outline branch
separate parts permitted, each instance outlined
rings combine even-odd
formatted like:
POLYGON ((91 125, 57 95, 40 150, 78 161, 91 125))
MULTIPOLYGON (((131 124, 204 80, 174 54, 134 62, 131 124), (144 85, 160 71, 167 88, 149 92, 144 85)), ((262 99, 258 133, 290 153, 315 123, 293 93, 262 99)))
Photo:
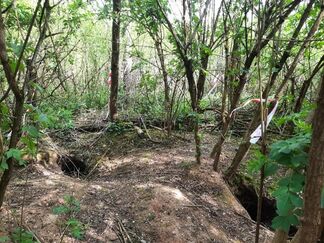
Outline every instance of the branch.
POLYGON ((15 79, 17 75, 21 61, 22 61, 23 55, 27 45, 34 23, 36 19, 37 13, 40 7, 41 0, 38 0, 34 13, 32 17, 32 19, 29 26, 25 40, 23 44, 22 51, 21 49, 20 55, 16 64, 16 66, 13 76, 14 80, 15 79))

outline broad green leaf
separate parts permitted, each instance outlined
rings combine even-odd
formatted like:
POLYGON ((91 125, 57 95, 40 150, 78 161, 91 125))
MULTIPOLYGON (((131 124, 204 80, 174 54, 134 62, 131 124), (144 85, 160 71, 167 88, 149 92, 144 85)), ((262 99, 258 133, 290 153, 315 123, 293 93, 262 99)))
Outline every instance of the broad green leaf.
POLYGON ((13 158, 19 161, 20 159, 21 161, 21 156, 22 154, 20 150, 18 149, 13 149, 13 148, 9 150, 5 153, 7 158, 10 159, 8 158, 13 158))
POLYGON ((289 232, 290 224, 291 226, 289 219, 287 217, 283 216, 276 216, 272 221, 272 227, 275 229, 280 229, 286 232, 289 232))
POLYGON ((289 193, 290 196, 289 197, 292 203, 295 207, 297 207, 301 208, 303 205, 303 201, 301 197, 296 194, 292 193, 289 193))
POLYGON ((290 199, 289 194, 282 196, 279 199, 278 197, 276 202, 277 208, 277 212, 279 216, 286 216, 291 214, 294 208, 295 208, 290 199))
POLYGON ((22 130, 28 133, 28 135, 34 138, 39 138, 40 136, 40 134, 38 130, 35 126, 30 125, 28 126, 23 127, 23 129, 22 130))

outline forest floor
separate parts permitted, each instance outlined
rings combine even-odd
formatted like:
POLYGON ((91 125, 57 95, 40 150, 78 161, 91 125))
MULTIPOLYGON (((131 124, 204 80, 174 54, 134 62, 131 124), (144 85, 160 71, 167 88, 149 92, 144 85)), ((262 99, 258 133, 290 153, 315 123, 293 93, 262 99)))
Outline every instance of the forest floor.
MULTIPOLYGON (((189 242, 254 242, 255 223, 237 200, 219 174, 212 171, 212 161, 208 156, 215 141, 215 135, 204 134, 202 149, 202 164, 198 167, 194 162, 194 142, 190 134, 180 134, 167 140, 161 131, 154 129, 149 130, 151 138, 141 137, 131 128, 113 133, 101 131, 87 131, 81 128, 93 124, 94 114, 87 114, 76 121, 77 128, 48 134, 41 142, 41 151, 54 151, 54 154, 67 154, 90 165, 87 174, 79 177, 64 174, 57 163, 57 156, 52 155, 44 161, 31 163, 26 168, 19 170, 9 187, 4 208, 0 213, 0 236, 12 231, 20 222, 26 228, 32 231, 39 242, 161 242, 166 243, 189 242), (64 204, 63 197, 71 194, 80 202, 81 210, 70 215, 85 224, 85 234, 82 240, 71 238, 65 225, 67 217, 53 214, 53 207, 64 204), (23 217, 19 216, 23 207, 23 217)), ((225 145, 220 165, 223 169, 229 162, 235 150, 235 140, 225 145)), ((262 226, 260 242, 269 242, 273 233, 262 226)))

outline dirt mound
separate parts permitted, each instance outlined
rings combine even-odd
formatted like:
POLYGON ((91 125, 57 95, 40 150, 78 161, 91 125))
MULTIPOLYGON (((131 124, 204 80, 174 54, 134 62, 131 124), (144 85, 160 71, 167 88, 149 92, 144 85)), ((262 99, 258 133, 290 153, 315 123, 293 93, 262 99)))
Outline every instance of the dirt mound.
MULTIPOLYGON (((0 227, 3 231, 11 231, 14 226, 13 219, 19 220, 19 215, 13 210, 21 210, 22 204, 24 209, 23 222, 44 242, 59 242, 64 230, 63 218, 53 213, 53 207, 62 204, 64 195, 73 195, 80 202, 81 210, 74 216, 86 226, 84 239, 78 241, 72 238, 67 233, 62 242, 140 242, 218 242, 222 243, 231 242, 253 242, 255 227, 255 222, 251 220, 245 209, 240 205, 218 173, 212 172, 207 150, 203 157, 203 164, 199 167, 193 163, 194 153, 193 144, 187 142, 171 140, 171 144, 164 143, 154 144, 147 140, 147 147, 143 141, 141 146, 133 146, 133 150, 122 151, 124 145, 129 148, 123 139, 106 134, 97 139, 97 134, 82 134, 77 131, 78 135, 73 134, 74 140, 69 142, 60 140, 56 136, 55 143, 65 145, 64 153, 69 154, 70 150, 76 151, 79 143, 79 153, 96 140, 96 148, 85 151, 91 163, 90 172, 84 177, 79 178, 70 176, 62 171, 42 166, 38 164, 32 164, 26 169, 22 170, 12 182, 8 194, 5 208, 0 214, 2 221, 0 227), (112 145, 107 153, 107 144, 112 145), (117 152, 112 149, 119 148, 117 152)), ((265 242, 271 238, 272 233, 263 227, 261 233, 261 242, 265 242)), ((136 141, 136 135, 126 135, 132 139, 129 143, 136 141)), ((209 143, 204 145, 206 147, 210 147, 209 143)))

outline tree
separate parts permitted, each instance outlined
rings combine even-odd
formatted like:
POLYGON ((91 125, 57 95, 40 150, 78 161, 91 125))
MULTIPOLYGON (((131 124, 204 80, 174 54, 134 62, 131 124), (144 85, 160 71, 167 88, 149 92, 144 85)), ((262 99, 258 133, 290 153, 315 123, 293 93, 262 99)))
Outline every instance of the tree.
MULTIPOLYGON (((40 0, 37 3, 34 13, 31 20, 23 46, 18 59, 14 66, 14 70, 10 65, 10 61, 8 56, 6 38, 6 32, 3 18, 1 13, 0 16, 0 58, 7 81, 8 84, 13 93, 15 98, 15 102, 13 114, 13 120, 11 130, 12 131, 9 144, 9 149, 16 149, 18 143, 21 136, 22 121, 24 113, 24 107, 25 97, 24 90, 20 89, 17 80, 17 76, 23 56, 24 51, 27 45, 38 11, 40 7, 40 0)), ((0 209, 3 203, 6 190, 10 180, 14 171, 14 164, 16 160, 15 156, 9 156, 6 162, 8 167, 4 172, 1 178, 0 183, 0 209)), ((2 4, 0 4, 0 9, 2 9, 2 4)))
MULTIPOLYGON (((218 41, 220 38, 215 37, 216 29, 221 7, 220 5, 216 15, 212 15, 210 19, 207 20, 207 11, 211 4, 211 0, 203 1, 199 7, 197 2, 188 0, 182 2, 181 22, 176 21, 179 25, 172 23, 161 3, 159 0, 157 0, 158 5, 165 21, 165 24, 171 34, 173 43, 175 44, 176 52, 183 64, 185 75, 187 80, 191 106, 193 112, 192 115, 192 121, 194 129, 194 136, 196 147, 196 160, 199 165, 201 161, 201 136, 199 133, 199 116, 201 113, 200 104, 204 91, 204 86, 206 78, 206 69, 208 66, 208 61, 213 49, 218 45, 218 41), (198 9, 198 7, 203 8, 199 17, 193 9, 198 9), (195 73, 198 69, 199 73, 198 79, 195 77, 195 73)), ((212 4, 216 4, 214 0, 212 4)))
POLYGON ((165 55, 163 47, 164 32, 163 25, 163 17, 161 12, 158 7, 157 2, 154 0, 140 1, 142 0, 135 0, 130 3, 132 19, 134 19, 138 24, 141 27, 139 31, 148 33, 154 42, 154 46, 156 50, 160 64, 160 69, 162 73, 163 82, 164 86, 164 104, 166 113, 165 120, 166 127, 169 135, 170 135, 172 126, 171 117, 172 119, 172 104, 170 94, 170 85, 168 79, 168 73, 166 65, 165 55))
POLYGON ((114 121, 116 117, 117 113, 117 101, 118 93, 119 71, 119 66, 120 44, 120 18, 121 4, 121 0, 113 0, 113 12, 112 35, 112 44, 111 67, 111 90, 110 94, 109 113, 109 117, 111 121, 114 121))

